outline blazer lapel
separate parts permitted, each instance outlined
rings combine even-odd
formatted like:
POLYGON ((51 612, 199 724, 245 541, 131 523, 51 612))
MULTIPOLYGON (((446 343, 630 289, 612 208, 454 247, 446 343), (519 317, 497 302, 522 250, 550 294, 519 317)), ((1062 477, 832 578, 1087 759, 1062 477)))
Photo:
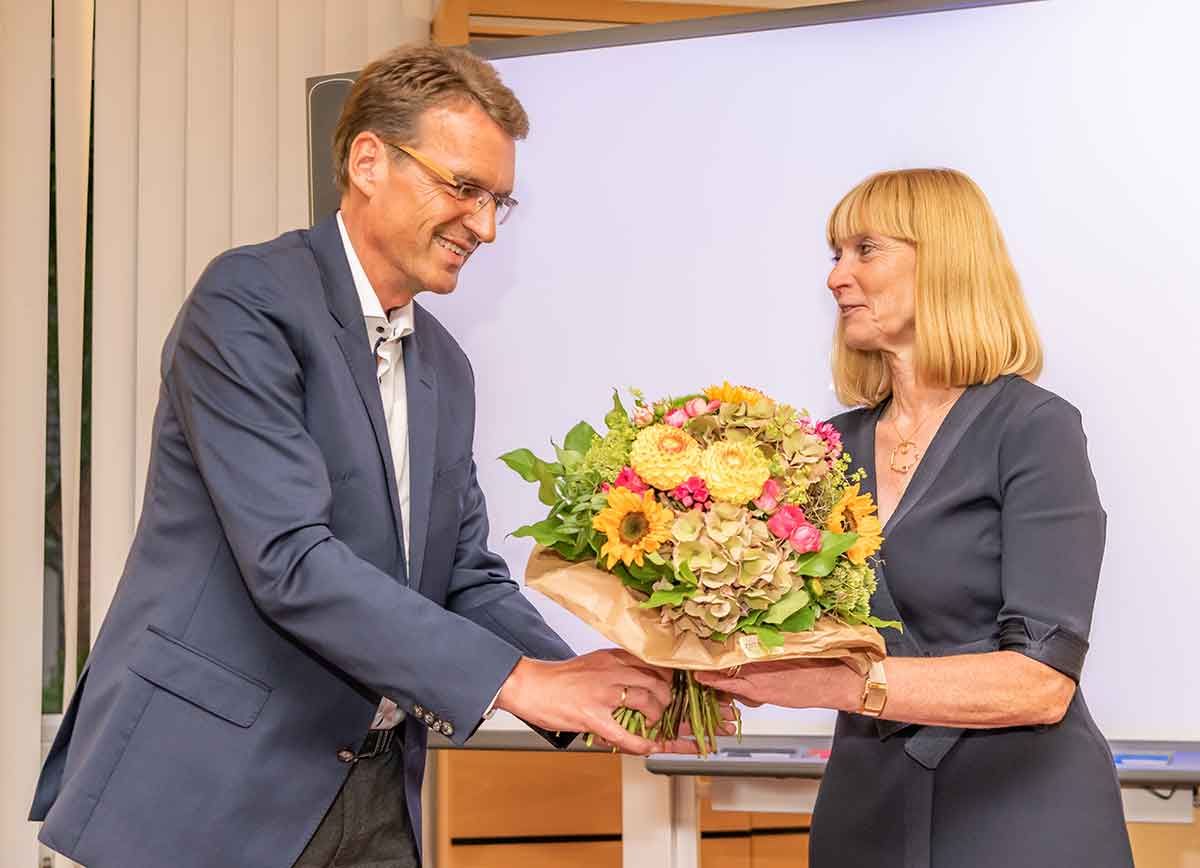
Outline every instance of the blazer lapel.
POLYGON ((422 334, 428 331, 422 327, 423 310, 418 306, 414 306, 414 332, 404 340, 404 360, 408 409, 409 438, 410 524, 409 585, 415 589, 419 587, 429 526, 438 429, 438 391, 436 370, 422 348, 422 334))
MULTIPOLYGON (((309 231, 309 242, 321 272, 330 312, 341 327, 334 335, 353 377, 354 382, 366 409, 374 436, 377 453, 385 472, 390 507, 398 546, 403 555, 403 537, 397 485, 384 412, 376 374, 376 362, 371 351, 360 304, 335 218, 331 216, 309 231)), ((399 562, 401 578, 405 580, 405 558, 401 555, 399 562)))

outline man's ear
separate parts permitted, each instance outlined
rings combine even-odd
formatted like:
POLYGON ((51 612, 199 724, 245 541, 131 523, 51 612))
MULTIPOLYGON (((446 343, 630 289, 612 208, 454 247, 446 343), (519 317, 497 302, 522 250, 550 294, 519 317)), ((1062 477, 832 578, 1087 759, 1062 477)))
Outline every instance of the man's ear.
POLYGON ((385 145, 380 138, 368 130, 359 133, 351 143, 347 167, 349 184, 360 191, 366 198, 371 198, 382 181, 388 169, 388 156, 385 145))

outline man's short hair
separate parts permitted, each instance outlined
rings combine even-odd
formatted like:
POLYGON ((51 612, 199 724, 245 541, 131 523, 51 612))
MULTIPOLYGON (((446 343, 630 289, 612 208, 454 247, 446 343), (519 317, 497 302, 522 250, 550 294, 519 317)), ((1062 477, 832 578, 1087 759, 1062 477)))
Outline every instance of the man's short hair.
POLYGON ((333 141, 333 157, 335 177, 339 190, 345 192, 349 184, 348 164, 351 145, 360 132, 371 131, 392 142, 408 143, 415 139, 419 117, 428 109, 458 102, 475 102, 513 139, 523 139, 528 134, 529 124, 525 110, 511 90, 503 83, 492 65, 461 48, 430 45, 400 47, 373 61, 364 68, 352 88, 341 113, 333 141))

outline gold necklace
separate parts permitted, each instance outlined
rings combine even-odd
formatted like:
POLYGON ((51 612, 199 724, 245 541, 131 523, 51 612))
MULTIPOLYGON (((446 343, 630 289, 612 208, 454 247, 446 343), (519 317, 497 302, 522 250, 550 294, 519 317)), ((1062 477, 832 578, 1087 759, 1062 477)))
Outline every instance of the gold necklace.
POLYGON ((918 464, 922 457, 922 453, 917 448, 917 443, 914 439, 924 424, 936 412, 956 400, 958 395, 951 398, 927 412, 919 421, 908 437, 904 436, 899 429, 894 416, 889 420, 899 440, 892 450, 889 461, 889 466, 892 471, 903 474, 907 474, 918 464), (898 455, 904 463, 898 466, 897 461, 898 455))

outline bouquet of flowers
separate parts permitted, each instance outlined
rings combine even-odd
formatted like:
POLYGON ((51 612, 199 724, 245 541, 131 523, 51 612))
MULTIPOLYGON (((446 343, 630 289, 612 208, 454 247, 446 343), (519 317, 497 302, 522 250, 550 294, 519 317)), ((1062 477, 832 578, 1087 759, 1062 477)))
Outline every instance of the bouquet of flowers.
POLYGON ((650 738, 675 739, 681 722, 687 720, 702 754, 707 754, 721 723, 715 693, 692 679, 690 671, 729 668, 754 660, 805 657, 840 658, 863 673, 886 652, 876 628, 901 626, 872 617, 868 603, 877 583, 870 562, 883 540, 871 495, 859 492, 863 470, 852 471, 838 431, 754 389, 725 383, 688 396, 650 401, 637 389, 629 412, 615 391, 603 436, 585 421, 576 425, 555 448, 554 461, 544 461, 525 448, 505 454, 501 460, 538 489, 548 517, 513 533, 537 541, 526 575, 527 584, 569 609, 611 640, 648 663, 676 669, 673 700, 660 721, 649 724, 637 710, 617 709, 613 715, 628 729, 650 738))

